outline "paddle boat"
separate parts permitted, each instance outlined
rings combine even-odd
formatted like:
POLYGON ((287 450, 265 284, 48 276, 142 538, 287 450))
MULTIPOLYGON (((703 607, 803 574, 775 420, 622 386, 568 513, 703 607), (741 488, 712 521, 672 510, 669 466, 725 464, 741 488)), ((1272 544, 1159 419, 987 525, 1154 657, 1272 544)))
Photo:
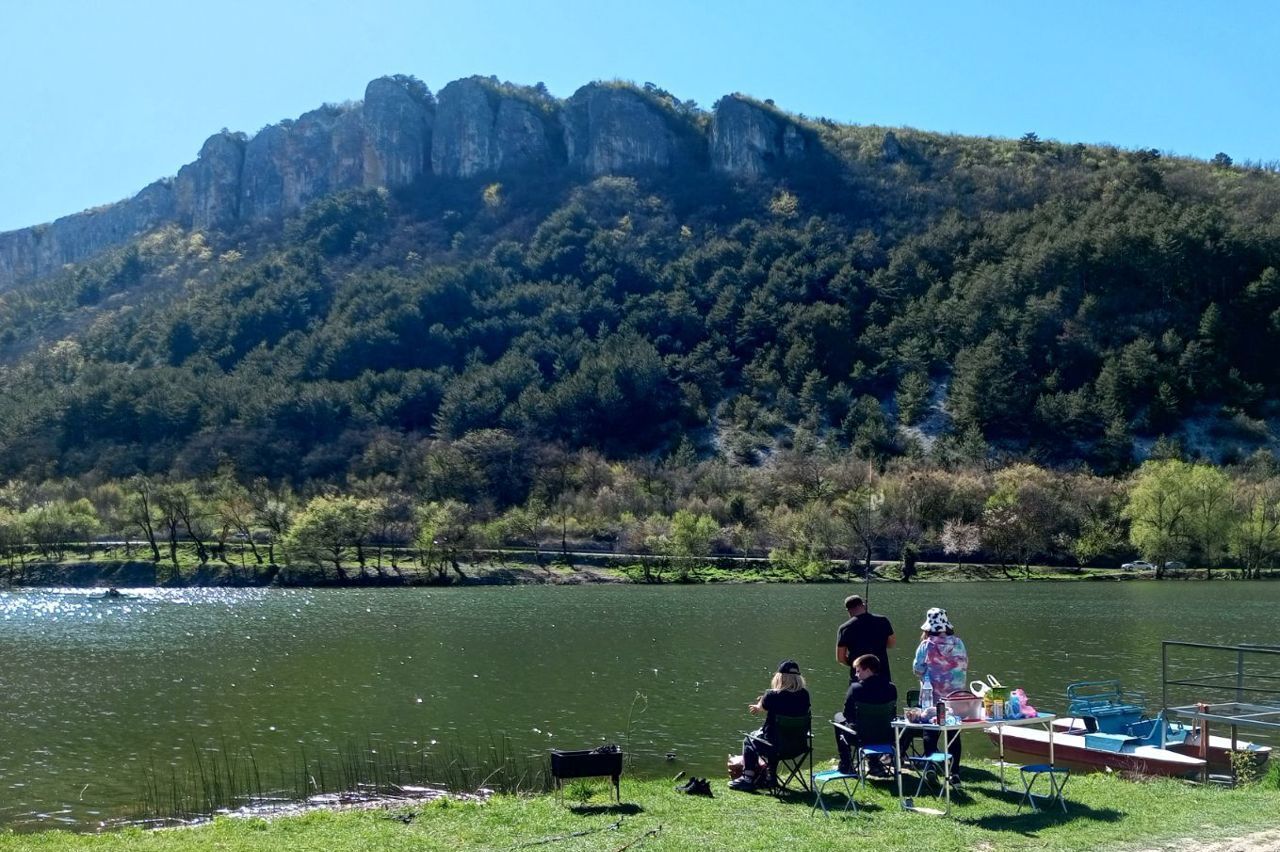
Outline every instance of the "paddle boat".
MULTIPOLYGON (((1207 766, 1202 754, 1199 731, 1191 726, 1167 721, 1162 712, 1153 718, 1146 716, 1145 698, 1141 693, 1125 691, 1117 680, 1074 683, 1067 688, 1069 714, 1054 721, 1053 741, 1057 760, 1086 767, 1109 768, 1146 775, 1201 776, 1207 766)), ((1002 733, 1005 750, 1046 758, 1049 753, 1049 732, 1024 728, 1008 728, 1002 733)), ((1210 736, 1207 751, 1209 768, 1230 768, 1231 739, 1226 737, 1210 736)), ((1237 739, 1236 750, 1249 753, 1256 766, 1261 766, 1269 757, 1271 748, 1237 739)), ((986 730, 993 742, 1000 743, 1000 731, 994 727, 986 730)))

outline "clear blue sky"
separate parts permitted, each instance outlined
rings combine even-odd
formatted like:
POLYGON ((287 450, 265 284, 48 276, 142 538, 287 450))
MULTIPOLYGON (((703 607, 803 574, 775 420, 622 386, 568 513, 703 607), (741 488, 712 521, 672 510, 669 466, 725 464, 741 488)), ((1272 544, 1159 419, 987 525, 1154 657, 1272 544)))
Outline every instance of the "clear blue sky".
POLYGON ((1280 5, 1275 2, 1194 2, 1134 0, 1044 2, 866 2, 862 0, 554 2, 507 0, 360 0, 165 2, 153 0, 3 0, 0 83, 0 231, 30 225, 129 195, 194 158, 205 138, 222 127, 249 132, 322 104, 360 98, 367 80, 389 73, 413 74, 436 90, 452 79, 478 73, 525 83, 543 82, 560 97, 595 78, 651 81, 707 108, 721 95, 735 90, 774 100, 784 109, 839 121, 1013 137, 1032 130, 1044 138, 1147 147, 1206 158, 1221 150, 1239 160, 1280 160, 1280 62, 1280 5))

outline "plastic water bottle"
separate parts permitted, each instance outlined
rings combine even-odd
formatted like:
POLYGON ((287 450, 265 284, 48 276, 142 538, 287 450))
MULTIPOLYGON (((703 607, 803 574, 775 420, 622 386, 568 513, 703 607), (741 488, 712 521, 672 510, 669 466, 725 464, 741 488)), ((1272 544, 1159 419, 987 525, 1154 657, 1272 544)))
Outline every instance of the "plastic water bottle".
POLYGON ((932 707, 934 703, 933 698, 933 690, 930 680, 921 682, 920 700, 920 708, 927 709, 932 707))

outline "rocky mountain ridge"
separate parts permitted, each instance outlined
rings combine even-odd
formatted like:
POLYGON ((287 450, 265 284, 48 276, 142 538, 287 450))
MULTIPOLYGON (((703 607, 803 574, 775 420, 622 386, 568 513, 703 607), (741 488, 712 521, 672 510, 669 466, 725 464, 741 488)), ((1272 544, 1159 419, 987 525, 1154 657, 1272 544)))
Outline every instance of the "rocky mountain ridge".
POLYGON ((363 102, 320 108, 265 128, 252 137, 224 130, 205 141, 195 162, 183 166, 175 177, 155 181, 130 199, 61 218, 51 223, 0 234, 0 289, 53 273, 66 264, 82 261, 156 227, 171 224, 194 229, 224 228, 278 219, 331 192, 362 187, 401 188, 428 174, 444 178, 465 178, 526 168, 571 169, 587 176, 640 173, 679 167, 704 168, 747 180, 773 176, 817 150, 812 132, 776 109, 735 93, 720 99, 710 116, 681 106, 664 93, 613 83, 589 83, 562 102, 538 88, 499 83, 495 78, 471 77, 449 83, 435 96, 415 78, 394 75, 369 82, 363 102))

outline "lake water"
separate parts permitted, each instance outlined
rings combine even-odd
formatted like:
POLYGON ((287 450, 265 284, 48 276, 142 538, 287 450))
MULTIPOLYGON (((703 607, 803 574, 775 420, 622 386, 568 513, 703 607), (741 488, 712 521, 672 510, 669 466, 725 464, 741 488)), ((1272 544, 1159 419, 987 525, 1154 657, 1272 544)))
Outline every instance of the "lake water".
MULTIPOLYGON (((522 754, 620 741, 636 758, 635 772, 723 776, 724 760, 754 721, 744 709, 766 685, 779 659, 796 658, 809 682, 817 720, 840 708, 848 673, 834 661, 834 630, 843 619, 842 598, 860 586, 601 586, 370 590, 139 590, 122 600, 95 600, 71 590, 0 593, 0 825, 87 828, 130 811, 145 773, 190 761, 194 749, 251 747, 258 762, 283 761, 303 748, 314 754, 369 739, 440 748, 506 736, 522 754)), ((873 586, 872 609, 892 618, 900 641, 891 662, 902 689, 926 608, 944 605, 971 653, 971 677, 994 672, 1006 684, 1021 685, 1040 709, 1061 709, 1063 688, 1073 680, 1117 677, 1159 700, 1160 639, 1273 644, 1280 635, 1274 616, 1279 585, 1264 583, 993 583, 873 586)), ((835 754, 827 728, 815 723, 818 758, 835 754)), ((970 752, 983 753, 985 745, 971 736, 970 752)))

